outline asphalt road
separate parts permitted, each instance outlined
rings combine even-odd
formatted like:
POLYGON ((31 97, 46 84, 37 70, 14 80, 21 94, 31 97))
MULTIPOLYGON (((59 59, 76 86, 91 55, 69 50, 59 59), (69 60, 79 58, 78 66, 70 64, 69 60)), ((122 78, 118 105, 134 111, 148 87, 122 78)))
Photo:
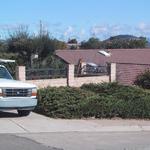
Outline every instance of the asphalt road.
POLYGON ((99 132, 97 133, 91 133, 85 132, 87 133, 79 132, 70 132, 66 133, 50 133, 30 134, 22 134, 16 135, 20 137, 25 137, 32 140, 42 144, 46 146, 55 147, 59 149, 70 150, 150 150, 150 132, 131 132, 129 133, 121 132, 114 133, 116 132, 110 133, 112 132, 106 133, 99 132))
POLYGON ((0 134, 0 150, 61 150, 59 149, 48 146, 45 146, 37 142, 30 139, 24 138, 9 134, 0 134))
POLYGON ((68 133, 47 133, 27 134, 0 134, 0 150, 150 150, 150 132, 142 132, 122 133, 99 133, 92 133, 70 132, 68 133))

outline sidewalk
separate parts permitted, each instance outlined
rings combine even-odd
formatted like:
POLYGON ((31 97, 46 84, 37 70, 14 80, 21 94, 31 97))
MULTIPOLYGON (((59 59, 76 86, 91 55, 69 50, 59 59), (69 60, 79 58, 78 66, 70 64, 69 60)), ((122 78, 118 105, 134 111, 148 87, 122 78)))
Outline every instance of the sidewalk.
POLYGON ((31 115, 27 117, 18 117, 14 112, 13 114, 9 113, 3 113, 0 117, 0 125, 1 125, 0 129, 0 133, 39 133, 58 132, 125 132, 130 131, 128 132, 141 131, 150 131, 150 120, 132 120, 114 119, 110 120, 104 119, 94 120, 96 119, 90 119, 74 120, 76 119, 71 120, 61 119, 52 119, 35 113, 31 113, 31 115))

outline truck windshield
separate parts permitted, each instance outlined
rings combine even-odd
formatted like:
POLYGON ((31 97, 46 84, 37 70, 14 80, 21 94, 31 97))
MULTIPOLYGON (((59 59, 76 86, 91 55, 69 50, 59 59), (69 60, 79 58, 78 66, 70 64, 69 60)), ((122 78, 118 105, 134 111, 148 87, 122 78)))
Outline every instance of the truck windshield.
POLYGON ((5 67, 0 66, 0 78, 8 79, 12 79, 12 77, 8 71, 5 67))

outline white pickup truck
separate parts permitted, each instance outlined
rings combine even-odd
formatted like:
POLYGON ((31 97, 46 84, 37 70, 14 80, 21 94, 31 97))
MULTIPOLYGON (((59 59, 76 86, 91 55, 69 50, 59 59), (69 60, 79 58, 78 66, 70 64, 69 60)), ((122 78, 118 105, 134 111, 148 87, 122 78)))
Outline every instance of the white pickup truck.
MULTIPOLYGON (((25 116, 29 115, 32 110, 34 109, 37 104, 37 97, 36 99, 37 90, 36 86, 31 84, 20 82, 22 81, 17 81, 13 79, 11 75, 4 65, 0 65, 0 110, 16 109, 18 112, 19 116, 25 116)), ((12 62, 9 60, 4 60, 0 59, 0 62, 12 62)))

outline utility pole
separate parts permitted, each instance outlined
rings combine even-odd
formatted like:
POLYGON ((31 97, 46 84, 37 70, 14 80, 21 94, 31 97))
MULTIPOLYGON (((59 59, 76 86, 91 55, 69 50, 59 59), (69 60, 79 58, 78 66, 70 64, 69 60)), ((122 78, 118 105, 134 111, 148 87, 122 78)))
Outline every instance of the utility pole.
POLYGON ((43 33, 43 27, 41 19, 40 21, 40 28, 39 32, 40 36, 41 37, 43 33))
POLYGON ((40 19, 39 30, 39 36, 42 37, 44 35, 48 34, 48 30, 47 30, 45 25, 43 24, 41 20, 40 19))

